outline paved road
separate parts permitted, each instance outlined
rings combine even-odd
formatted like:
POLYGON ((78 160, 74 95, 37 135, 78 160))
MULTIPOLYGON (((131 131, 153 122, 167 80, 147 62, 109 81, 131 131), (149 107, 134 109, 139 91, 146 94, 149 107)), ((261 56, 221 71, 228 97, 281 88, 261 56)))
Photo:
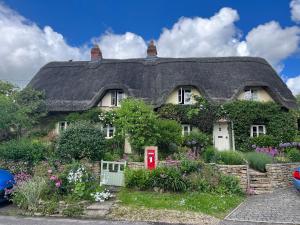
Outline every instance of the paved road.
POLYGON ((259 195, 250 197, 236 209, 230 214, 226 217, 224 221, 220 222, 220 225, 256 225, 261 224, 268 225, 272 224, 276 225, 281 224, 300 224, 300 195, 295 189, 291 187, 291 188, 280 189, 273 192, 269 194, 259 195))
POLYGON ((47 218, 32 218, 28 217, 24 218, 20 217, 4 216, 0 216, 0 225, 152 225, 156 224, 157 225, 167 225, 163 223, 157 223, 135 222, 115 221, 97 220, 83 220, 69 219, 47 218))

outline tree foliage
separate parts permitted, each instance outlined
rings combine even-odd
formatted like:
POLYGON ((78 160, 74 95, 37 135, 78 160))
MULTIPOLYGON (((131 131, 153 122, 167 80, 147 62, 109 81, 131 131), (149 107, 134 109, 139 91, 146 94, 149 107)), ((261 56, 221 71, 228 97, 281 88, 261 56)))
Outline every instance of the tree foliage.
POLYGON ((157 116, 150 105, 147 105, 144 101, 136 99, 131 98, 127 98, 122 101, 121 107, 116 110, 115 124, 117 128, 117 135, 124 137, 128 136, 131 144, 134 150, 141 152, 144 146, 155 145, 157 144, 157 140, 159 137, 159 130, 157 122, 157 116))
POLYGON ((31 127, 34 124, 43 116, 46 115, 45 95, 41 92, 28 87, 22 90, 20 90, 12 84, 6 82, 0 81, 0 131, 3 133, 7 133, 11 130, 15 130, 20 137, 22 129, 31 127))

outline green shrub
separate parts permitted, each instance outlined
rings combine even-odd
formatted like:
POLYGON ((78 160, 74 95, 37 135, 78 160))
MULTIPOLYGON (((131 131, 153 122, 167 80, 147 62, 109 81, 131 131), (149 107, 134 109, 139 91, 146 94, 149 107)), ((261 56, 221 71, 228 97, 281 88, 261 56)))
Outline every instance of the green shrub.
POLYGON ((259 171, 264 172, 266 171, 266 167, 265 169, 266 164, 269 164, 273 162, 273 161, 272 157, 266 154, 262 153, 252 152, 248 152, 250 153, 245 153, 245 157, 248 162, 250 167, 259 171))
POLYGON ((58 156, 62 159, 68 161, 84 159, 84 158, 92 160, 98 160, 103 158, 105 149, 105 140, 101 128, 94 125, 88 122, 84 121, 78 121, 68 127, 68 129, 61 134, 58 140, 57 151, 58 156))
POLYGON ((239 184, 239 180, 235 177, 233 176, 223 175, 223 173, 220 177, 220 181, 219 186, 224 192, 225 193, 237 194, 241 194, 242 192, 242 190, 239 184))
POLYGON ((157 188, 161 189, 165 191, 182 192, 186 191, 187 187, 187 184, 182 175, 178 169, 173 167, 160 167, 156 169, 151 171, 149 178, 149 182, 151 187, 153 188, 157 188))
POLYGON ((206 163, 210 163, 213 162, 217 153, 217 150, 212 146, 208 146, 210 147, 205 148, 204 152, 202 153, 202 157, 206 163))
POLYGON ((126 187, 131 188, 136 188, 140 190, 145 190, 150 188, 149 180, 150 172, 149 170, 141 169, 134 170, 128 169, 126 169, 125 172, 125 183, 126 187))
POLYGON ((242 165, 246 163, 244 159, 242 154, 240 152, 234 151, 218 151, 215 156, 215 162, 219 164, 232 165, 242 165))
POLYGON ((83 215, 84 210, 83 206, 82 206, 77 203, 72 203, 74 204, 68 204, 66 208, 64 209, 63 209, 62 213, 64 216, 71 217, 78 217, 82 215, 83 215))
POLYGON ((13 191, 13 196, 12 201, 20 208, 25 209, 31 212, 37 212, 39 209, 39 202, 41 199, 44 193, 47 191, 48 187, 47 183, 45 179, 46 178, 38 177, 33 177, 32 179, 17 186, 14 192, 13 191))
POLYGON ((255 145, 259 147, 274 147, 278 146, 279 142, 271 135, 261 135, 257 137, 255 137, 250 139, 250 143, 253 145, 255 145))
POLYGON ((300 150, 295 148, 292 148, 288 150, 286 154, 288 158, 291 162, 300 162, 300 150))
POLYGON ((216 170, 211 166, 210 165, 206 165, 198 172, 193 173, 187 176, 187 181, 189 190, 193 191, 206 192, 212 192, 224 194, 240 194, 243 192, 242 191, 239 184, 239 180, 236 178, 232 176, 228 176, 221 173, 216 170))
POLYGON ((44 203, 40 205, 38 211, 42 213, 44 215, 52 215, 58 212, 59 206, 59 202, 55 199, 53 199, 48 201, 42 202, 44 203))
POLYGON ((203 165, 204 164, 200 161, 196 161, 187 159, 182 159, 180 163, 179 168, 181 172, 181 173, 185 174, 189 174, 195 172, 200 171, 203 165))
POLYGON ((149 190, 153 188, 158 188, 166 191, 181 192, 186 190, 187 188, 186 182, 178 169, 170 167, 160 167, 153 170, 140 169, 136 170, 131 170, 127 169, 125 175, 126 187, 131 188, 136 188, 140 190, 149 190))
POLYGON ((190 134, 184 137, 184 144, 188 146, 191 144, 188 144, 194 142, 195 144, 195 146, 204 147, 204 148, 211 144, 211 136, 203 132, 197 131, 191 131, 190 134))
POLYGON ((175 149, 176 151, 176 147, 174 149, 174 146, 179 146, 181 144, 182 140, 182 130, 181 126, 177 121, 173 120, 162 119, 158 119, 157 123, 159 132, 159 138, 157 142, 160 153, 163 153, 164 155, 173 154, 175 149))
POLYGON ((0 145, 0 159, 4 160, 5 161, 25 161, 31 163, 35 163, 45 159, 45 156, 47 149, 46 145, 41 142, 36 140, 25 139, 21 139, 19 140, 12 140, 4 143, 0 145))

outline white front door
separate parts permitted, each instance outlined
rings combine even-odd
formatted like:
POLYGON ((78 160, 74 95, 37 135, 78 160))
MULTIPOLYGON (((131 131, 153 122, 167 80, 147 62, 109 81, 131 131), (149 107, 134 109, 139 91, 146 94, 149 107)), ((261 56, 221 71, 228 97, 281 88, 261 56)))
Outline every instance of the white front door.
POLYGON ((213 133, 214 147, 218 150, 230 150, 230 139, 228 122, 217 122, 214 124, 213 133))

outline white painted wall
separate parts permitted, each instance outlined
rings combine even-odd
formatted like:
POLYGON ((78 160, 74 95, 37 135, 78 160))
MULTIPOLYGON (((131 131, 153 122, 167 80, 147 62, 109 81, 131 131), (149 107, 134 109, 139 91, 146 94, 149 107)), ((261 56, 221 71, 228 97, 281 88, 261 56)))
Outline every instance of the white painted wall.
MULTIPOLYGON (((274 102, 274 101, 267 91, 261 88, 252 88, 258 91, 257 92, 258 101, 265 102, 270 102, 268 101, 274 102)), ((236 98, 239 100, 245 100, 245 93, 244 91, 236 98)))

